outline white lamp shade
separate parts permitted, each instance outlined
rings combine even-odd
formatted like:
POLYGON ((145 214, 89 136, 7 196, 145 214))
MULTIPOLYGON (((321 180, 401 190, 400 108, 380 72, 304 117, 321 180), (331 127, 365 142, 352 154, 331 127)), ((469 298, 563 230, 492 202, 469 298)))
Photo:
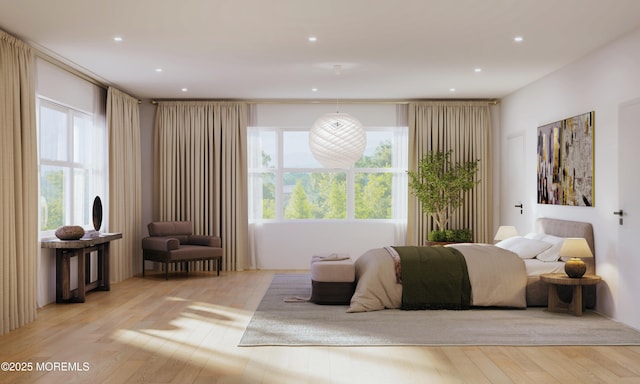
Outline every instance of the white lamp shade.
POLYGON ((559 257, 576 258, 588 258, 593 257, 591 250, 585 238, 566 238, 563 242, 559 252, 559 257))
POLYGON ((498 229, 494 238, 495 241, 499 241, 504 240, 508 238, 518 236, 518 232, 514 226, 500 226, 498 229))
POLYGON ((360 122, 351 116, 345 113, 328 113, 317 119, 310 131, 309 136, 309 145, 314 158, 327 168, 351 168, 362 155, 366 146, 366 134, 360 122))

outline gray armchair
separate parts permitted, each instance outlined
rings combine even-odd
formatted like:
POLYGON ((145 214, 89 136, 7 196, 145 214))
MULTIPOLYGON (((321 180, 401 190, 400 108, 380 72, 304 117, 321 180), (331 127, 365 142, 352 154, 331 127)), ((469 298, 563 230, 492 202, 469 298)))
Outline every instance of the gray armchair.
POLYGON ((187 274, 190 261, 211 260, 216 260, 217 275, 219 275, 222 261, 222 253, 221 240, 219 237, 202 235, 193 235, 192 226, 191 222, 185 221, 165 221, 163 222, 152 222, 148 224, 149 236, 142 240, 143 256, 143 278, 145 274, 144 262, 147 260, 164 263, 165 277, 168 281, 168 263, 185 263, 187 274))

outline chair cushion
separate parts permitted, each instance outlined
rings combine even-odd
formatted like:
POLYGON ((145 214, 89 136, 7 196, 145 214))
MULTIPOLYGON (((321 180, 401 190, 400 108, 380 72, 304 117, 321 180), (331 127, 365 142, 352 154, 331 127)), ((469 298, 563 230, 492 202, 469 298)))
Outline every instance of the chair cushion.
POLYGON ((178 239, 173 238, 169 237, 147 237, 142 240, 142 246, 143 250, 157 251, 164 252, 168 252, 180 248, 180 244, 178 239))
POLYGON ((187 221, 165 221, 161 222, 152 222, 148 224, 148 230, 150 236, 172 236, 176 237, 181 235, 184 236, 188 236, 192 234, 192 226, 191 222, 187 221))
POLYGON ((193 260, 211 258, 222 256, 222 248, 216 248, 206 247, 194 245, 182 245, 179 249, 171 251, 170 261, 193 260))

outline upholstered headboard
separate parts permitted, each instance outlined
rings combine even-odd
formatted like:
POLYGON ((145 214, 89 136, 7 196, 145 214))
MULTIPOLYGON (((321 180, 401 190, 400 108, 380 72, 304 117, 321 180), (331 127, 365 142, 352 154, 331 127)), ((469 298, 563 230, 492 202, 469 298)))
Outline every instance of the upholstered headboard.
POLYGON ((570 237, 585 238, 595 258, 594 234, 591 223, 565 220, 548 218, 538 218, 536 221, 536 232, 562 237, 570 237))

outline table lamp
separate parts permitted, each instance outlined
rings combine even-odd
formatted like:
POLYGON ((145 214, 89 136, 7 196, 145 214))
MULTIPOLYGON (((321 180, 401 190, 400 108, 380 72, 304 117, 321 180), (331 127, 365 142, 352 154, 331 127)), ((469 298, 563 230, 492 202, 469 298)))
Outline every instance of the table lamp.
POLYGON ((500 241, 509 238, 513 237, 518 236, 517 229, 513 226, 500 226, 498 229, 496 234, 494 238, 495 241, 500 241))
POLYGON ((563 243, 559 252, 559 257, 570 258, 565 264, 565 273, 572 278, 579 278, 583 276, 586 271, 587 267, 582 259, 593 257, 591 250, 585 238, 566 238, 563 243))

